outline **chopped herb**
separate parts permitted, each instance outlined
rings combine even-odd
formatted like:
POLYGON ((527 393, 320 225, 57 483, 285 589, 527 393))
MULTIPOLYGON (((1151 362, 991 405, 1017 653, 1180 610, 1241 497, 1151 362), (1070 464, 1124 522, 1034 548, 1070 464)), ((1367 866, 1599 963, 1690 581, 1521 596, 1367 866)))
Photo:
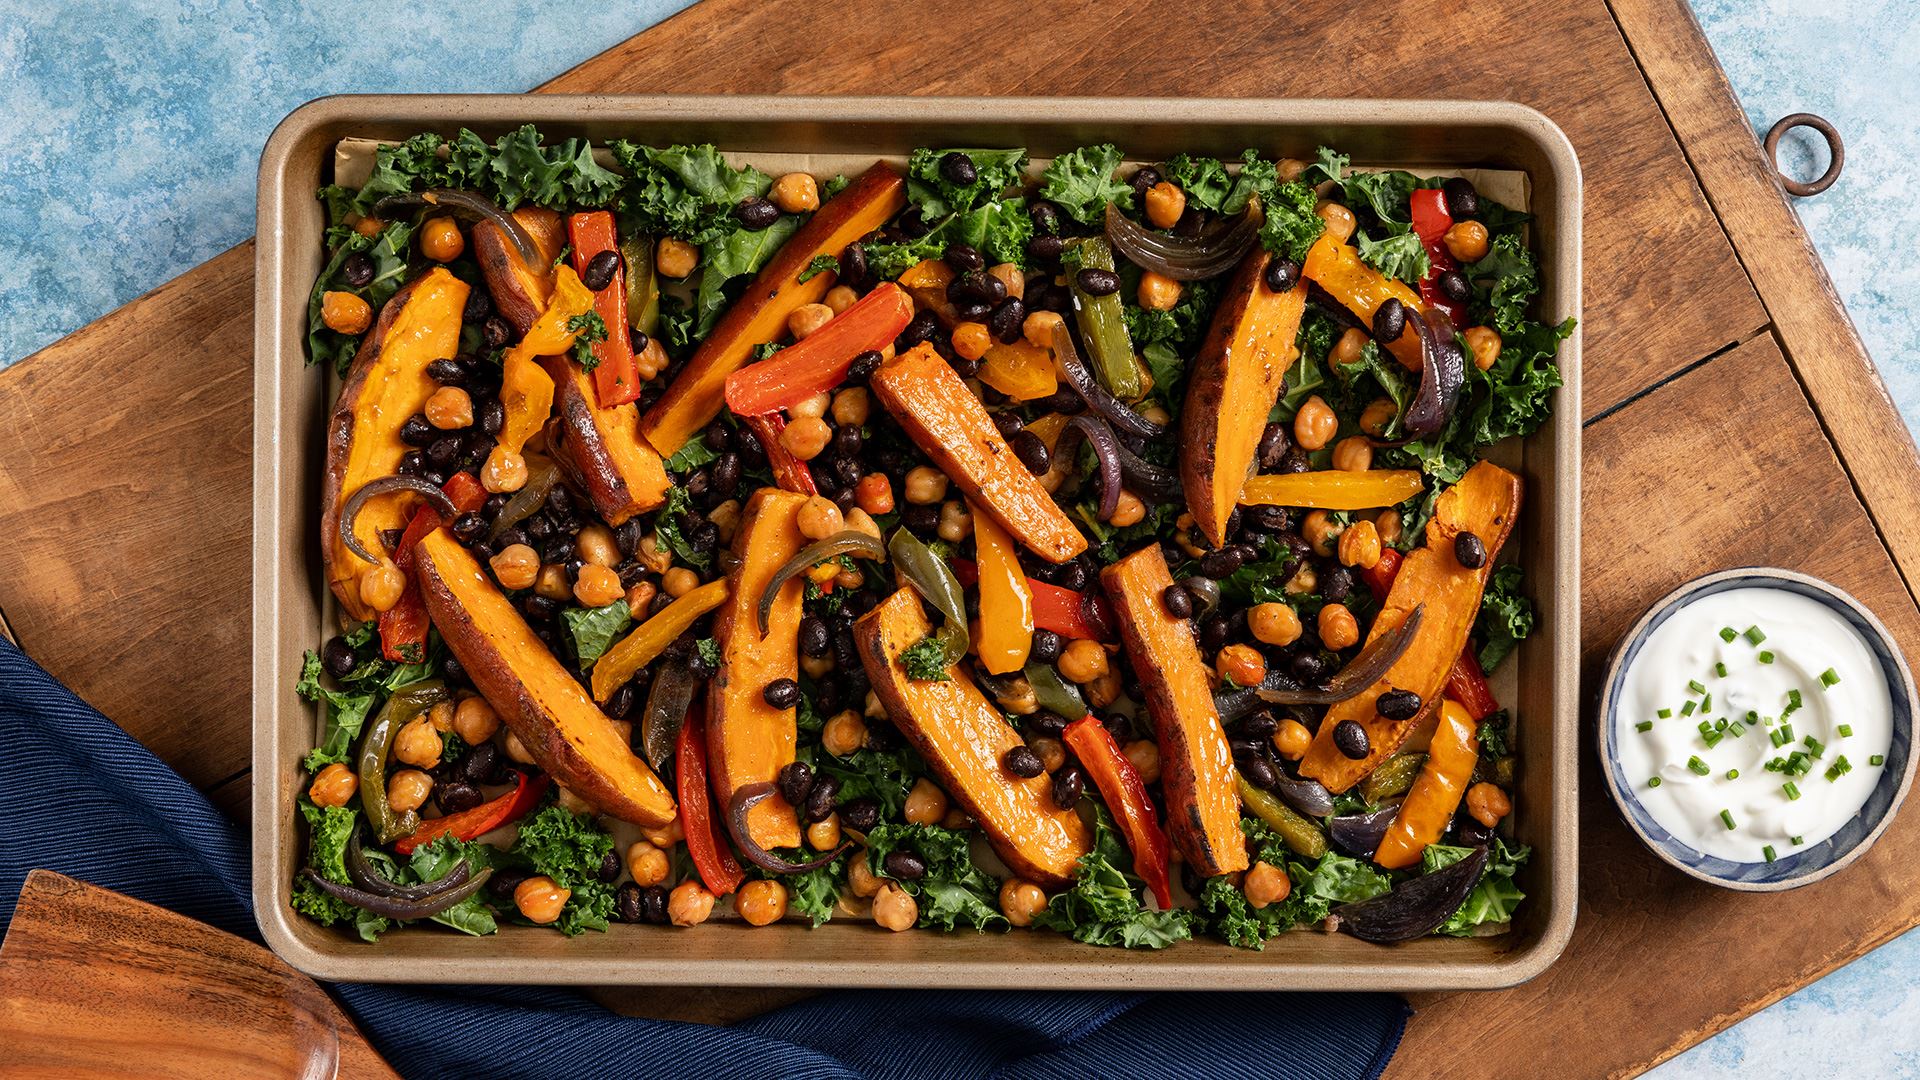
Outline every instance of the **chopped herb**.
POLYGON ((1663 719, 1671 718, 1673 714, 1672 710, 1669 708, 1661 708, 1656 714, 1658 718, 1663 719))
POLYGON ((1688 688, 1690 692, 1697 695, 1706 693, 1706 689, 1704 685, 1696 680, 1690 680, 1688 684, 1688 688))
POLYGON ((1704 776, 1709 774, 1711 770, 1709 766, 1697 756, 1690 756, 1689 760, 1687 764, 1688 769, 1698 775, 1704 776))
POLYGON ((1796 835, 1790 838, 1790 842, 1795 845, 1804 845, 1804 837, 1796 835))
POLYGON ((1767 845, 1763 847, 1762 852, 1766 862, 1770 863, 1775 861, 1776 857, 1776 851, 1772 845, 1767 845))
POLYGON ((1682 704, 1680 715, 1684 717, 1692 715, 1695 711, 1697 707, 1697 703, 1690 700, 1682 704))
POLYGON ((1762 650, 1757 657, 1759 663, 1765 665, 1773 664, 1775 660, 1775 654, 1770 651, 1762 650))
POLYGON ((1714 721, 1714 728, 1718 731, 1725 731, 1729 725, 1729 721, 1723 718, 1714 721))
POLYGON ((814 257, 795 279, 802 283, 821 273, 830 272, 838 274, 840 267, 838 260, 835 256, 828 254, 821 254, 814 257))
POLYGON ((1751 644, 1757 646, 1766 640, 1766 636, 1757 626, 1751 626, 1741 635, 1751 644))
POLYGON ((1745 719, 1749 725, 1758 726, 1760 719, 1756 711, 1750 710, 1745 714, 1745 719))
POLYGON ((1662 785, 1662 778, 1656 775, 1649 778, 1647 785, 1650 788, 1656 788, 1662 785))
POLYGON ((1727 677, 1727 669, 1724 662, 1716 662, 1714 668, 1716 676, 1723 679, 1727 677))
POLYGON ((1819 677, 1823 687, 1829 688, 1838 683, 1840 678, 1835 670, 1830 667, 1823 672, 1819 677))
POLYGON ((945 648, 944 642, 930 634, 901 653, 901 661, 910 678, 919 681, 944 681, 948 679, 945 648))
POLYGON ((1814 737, 1810 735, 1804 738, 1803 742, 1809 748, 1812 757, 1817 759, 1823 757, 1825 745, 1814 737))
POLYGON ((1730 627, 1724 627, 1719 631, 1719 635, 1723 641, 1731 643, 1738 635, 1736 631, 1730 627))
POLYGON ((1742 737, 1747 729, 1744 725, 1736 721, 1727 728, 1728 733, 1736 737, 1742 737))
POLYGON ((1723 809, 1719 815, 1727 830, 1733 831, 1737 826, 1729 810, 1723 809))
POLYGON ((1646 732, 1651 730, 1653 726, 1653 721, 1642 721, 1635 725, 1638 732, 1646 732))
POLYGON ((1788 701, 1786 707, 1783 711, 1783 716, 1797 710, 1802 707, 1802 698, 1801 693, 1797 688, 1789 690, 1787 695, 1788 701))
POLYGON ((1787 781, 1782 785, 1782 789, 1789 801, 1794 801, 1800 799, 1800 792, 1796 785, 1791 781, 1787 781))
POLYGON ((1711 694, 1707 694, 1702 702, 1700 711, 1703 713, 1711 712, 1713 699, 1711 694))
POLYGON ((1845 724, 1841 724, 1836 728, 1840 737, 1848 737, 1852 735, 1853 731, 1850 725, 1845 724))
POLYGON ((604 321, 596 311, 587 311, 569 319, 565 326, 566 331, 576 335, 572 349, 574 358, 587 371, 593 371, 599 361, 593 349, 593 345, 607 340, 608 330, 604 321))
POLYGON ((1726 779, 1731 780, 1739 779, 1738 778, 1740 774, 1738 769, 1729 769, 1725 775, 1726 779))
POLYGON ((1852 765, 1843 754, 1838 756, 1825 772, 1825 778, 1830 782, 1836 781, 1839 777, 1851 771, 1852 765))
POLYGON ((1876 754, 1869 757, 1869 764, 1872 766, 1882 766, 1885 760, 1884 755, 1876 754))

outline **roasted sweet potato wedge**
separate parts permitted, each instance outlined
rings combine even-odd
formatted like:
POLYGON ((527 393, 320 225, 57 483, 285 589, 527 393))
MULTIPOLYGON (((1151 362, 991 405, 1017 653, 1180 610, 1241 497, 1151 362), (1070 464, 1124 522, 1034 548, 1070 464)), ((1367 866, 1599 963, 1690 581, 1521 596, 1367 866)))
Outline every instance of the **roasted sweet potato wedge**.
POLYGON ((1087 541, 1064 512, 1010 448, 982 404, 950 366, 931 346, 924 343, 884 363, 869 381, 872 390, 918 446, 931 458, 970 501, 989 512, 1020 542, 1049 562, 1064 563, 1086 550, 1087 541))
POLYGON ((663 826, 675 818, 675 799, 651 768, 639 758, 583 688, 558 662, 476 560, 444 527, 423 538, 415 549, 418 580, 432 622, 477 687, 542 768, 606 814, 647 827, 663 826))
POLYGON ((473 252, 497 310, 520 334, 525 334, 545 307, 553 289, 552 267, 566 245, 565 223, 559 212, 535 207, 521 207, 511 215, 530 235, 542 258, 538 266, 530 266, 520 258, 513 244, 499 227, 485 220, 477 222, 471 230, 473 252))
MULTIPOLYGON (((770 612, 767 635, 759 633, 758 605, 775 572, 807 542, 798 529, 797 514, 807 497, 775 488, 761 488, 748 501, 731 547, 738 561, 730 579, 730 596, 715 615, 714 634, 721 653, 720 669, 710 685, 707 708, 710 775, 720 806, 729 806, 734 792, 749 784, 775 781, 780 770, 795 759, 797 736, 795 708, 775 708, 766 701, 763 691, 775 679, 798 679, 798 639, 804 585, 798 576, 783 586, 770 612)), ((748 824, 755 840, 764 848, 798 847, 801 832, 794 808, 776 793, 750 810, 748 824)))
POLYGON ((1317 780, 1334 793, 1345 792, 1392 755, 1441 703, 1443 689, 1478 614, 1485 582, 1494 569, 1494 558, 1510 534, 1521 506, 1522 482, 1518 476, 1484 460, 1473 466, 1457 484, 1439 495, 1423 546, 1406 556, 1369 634, 1369 641, 1400 625, 1415 607, 1425 605, 1422 626, 1410 647, 1374 687, 1329 709, 1300 768, 1301 775, 1317 780), (1418 693, 1423 703, 1420 713, 1397 722, 1379 715, 1374 704, 1390 688, 1418 693), (1369 738, 1369 754, 1359 760, 1347 758, 1333 743, 1334 728, 1345 719, 1361 723, 1369 738), (1455 557, 1455 537, 1470 530, 1483 542, 1488 556, 1479 570, 1464 568, 1455 557))
MULTIPOLYGON (((468 286, 445 269, 433 268, 403 287, 390 298, 361 342, 329 421, 326 467, 322 492, 321 550, 327 580, 347 619, 362 622, 375 614, 360 601, 357 579, 370 565, 347 549, 338 538, 339 518, 346 501, 367 482, 394 474, 409 447, 398 436, 403 423, 420 411, 439 384, 425 373, 429 362, 456 355, 468 286)), ((380 532, 404 528, 418 497, 402 492, 371 498, 356 522, 361 543, 371 552, 381 551, 380 532)))
POLYGON ((834 273, 817 273, 803 282, 798 279, 816 256, 841 256, 849 244, 883 225, 905 206, 905 179, 893 165, 878 161, 841 192, 826 202, 765 266, 741 298, 731 305, 662 397, 641 419, 642 435, 664 456, 670 456, 722 410, 727 377, 750 361, 753 347, 778 340, 785 334, 789 314, 802 305, 819 301, 836 280, 834 273))
POLYGON ((586 491, 596 511, 614 526, 663 502, 671 484, 661 458, 638 434, 638 409, 630 403, 604 408, 598 406, 593 376, 568 356, 547 356, 539 361, 555 382, 555 418, 550 422, 548 443, 555 460, 577 486, 586 491))
POLYGON ((1196 524, 1216 548, 1225 545, 1228 518, 1235 509, 1272 409, 1297 350, 1295 342, 1305 305, 1307 285, 1303 279, 1287 292, 1277 293, 1267 287, 1262 277, 1270 255, 1258 247, 1240 263, 1221 300, 1193 368, 1181 416, 1181 476, 1186 502, 1196 524))
POLYGON ((1160 749, 1169 834, 1186 862, 1205 878, 1247 869, 1248 857, 1241 822, 1235 765, 1212 695, 1212 687, 1190 620, 1169 613, 1161 597, 1174 582, 1159 545, 1154 543, 1105 568, 1101 576, 1133 668, 1141 680, 1160 749))
POLYGON ((909 677, 898 657, 932 631, 918 596, 904 586, 855 623, 854 636, 874 691, 896 725, 928 763, 949 793, 977 822, 1001 859, 1017 874, 1052 889, 1070 883, 1078 860, 1091 846, 1090 832, 1075 811, 1059 809, 1054 803, 1046 775, 1023 779, 1006 770, 1002 763, 1006 752, 1023 741, 959 665, 949 668, 946 681, 918 681, 909 677))

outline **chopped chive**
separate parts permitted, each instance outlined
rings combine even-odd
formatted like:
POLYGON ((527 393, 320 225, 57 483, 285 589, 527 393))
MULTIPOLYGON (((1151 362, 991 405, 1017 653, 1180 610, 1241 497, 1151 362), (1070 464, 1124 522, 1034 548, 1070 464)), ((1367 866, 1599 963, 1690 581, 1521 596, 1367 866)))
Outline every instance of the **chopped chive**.
POLYGON ((1728 729, 1728 733, 1736 737, 1742 737, 1747 729, 1739 722, 1733 722, 1728 729))
POLYGON ((1651 730, 1653 726, 1653 721, 1642 721, 1636 724, 1636 730, 1639 732, 1646 732, 1651 730))
POLYGON ((1649 778, 1647 785, 1650 788, 1656 788, 1662 785, 1662 778, 1656 775, 1649 778))
POLYGON ((1661 719, 1671 718, 1673 714, 1672 709, 1668 708, 1662 708, 1657 711, 1657 717, 1661 719))
POLYGON ((1750 626, 1742 635, 1752 645, 1757 646, 1766 640, 1766 636, 1757 626, 1750 626))
POLYGON ((1838 735, 1842 737, 1848 737, 1852 735, 1853 731, 1850 725, 1846 724, 1840 724, 1837 728, 1838 735))
POLYGON ((1838 756, 1825 772, 1825 778, 1830 782, 1834 782, 1841 776, 1851 771, 1852 765, 1843 754, 1838 756))
POLYGON ((1727 669, 1724 662, 1716 662, 1714 668, 1716 676, 1723 679, 1727 677, 1727 669))
POLYGON ((1823 757, 1825 745, 1812 736, 1807 736, 1802 742, 1809 748, 1812 757, 1817 759, 1823 757))
POLYGON ((1690 680, 1688 684, 1689 691, 1694 694, 1705 694, 1706 690, 1703 684, 1696 680, 1690 680))
POLYGON ((1683 704, 1680 713, 1683 717, 1692 715, 1697 707, 1694 701, 1689 700, 1683 704))
POLYGON ((1776 851, 1772 845, 1767 845, 1763 847, 1762 852, 1766 862, 1770 863, 1775 861, 1776 857, 1776 851))
POLYGON ((1737 632, 1730 627, 1724 627, 1719 631, 1719 635, 1723 641, 1731 643, 1738 635, 1737 632))
POLYGON ((1757 654, 1757 659, 1760 664, 1767 665, 1773 664, 1775 660, 1775 653, 1763 650, 1757 654))
POLYGON ((1884 755, 1876 754, 1869 757, 1869 764, 1872 766, 1882 766, 1884 763, 1884 755))
POLYGON ((1839 682, 1840 678, 1834 668, 1829 667, 1819 677, 1823 687, 1829 688, 1839 682))
POLYGON ((1796 710, 1802 707, 1802 699, 1801 692, 1797 688, 1788 690, 1788 701, 1787 710, 1790 711, 1796 710))
POLYGON ((1729 810, 1723 809, 1719 815, 1725 826, 1730 831, 1736 829, 1736 824, 1729 810))
POLYGON ((1790 743, 1794 741, 1795 735, 1793 727, 1790 723, 1785 723, 1779 730, 1784 734, 1783 743, 1790 743))
POLYGON ((1713 699, 1712 694, 1708 693, 1704 698, 1701 707, 1701 713, 1711 712, 1713 699))
POLYGON ((1715 730, 1725 731, 1729 725, 1729 721, 1723 717, 1715 721, 1715 730))
POLYGON ((1769 732, 1769 738, 1772 746, 1777 748, 1785 745, 1790 739, 1787 735, 1787 729, 1783 727, 1774 729, 1769 732))
POLYGON ((1800 791, 1793 782, 1789 781, 1783 784, 1782 790, 1790 801, 1794 801, 1800 799, 1800 791))
POLYGON ((1704 776, 1709 774, 1711 770, 1709 766, 1697 756, 1690 756, 1689 760, 1687 764, 1688 769, 1698 775, 1704 776))
POLYGON ((1788 756, 1785 767, 1785 771, 1792 775, 1803 776, 1810 770, 1809 759, 1805 753, 1798 751, 1794 751, 1788 756))
POLYGON ((1738 778, 1740 774, 1738 768, 1728 770, 1725 775, 1726 779, 1731 780, 1739 779, 1738 778))

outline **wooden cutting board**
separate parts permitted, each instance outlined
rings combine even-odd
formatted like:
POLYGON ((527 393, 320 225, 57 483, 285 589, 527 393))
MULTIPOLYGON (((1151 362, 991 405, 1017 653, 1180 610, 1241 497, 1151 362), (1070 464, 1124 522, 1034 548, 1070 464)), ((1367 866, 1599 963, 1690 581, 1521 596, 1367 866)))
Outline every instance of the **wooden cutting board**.
MULTIPOLYGON (((1920 455, 1885 393, 1683 0, 1499 0, 1441 6, 1416 0, 1185 3, 1145 0, 1123 5, 995 0, 940 6, 857 0, 812 9, 790 31, 751 0, 709 0, 540 87, 543 92, 848 93, 1509 98, 1538 108, 1566 129, 1582 159, 1586 185, 1586 409, 1584 648, 1589 679, 1619 633, 1650 602, 1690 576, 1728 566, 1769 562, 1825 576, 1856 593, 1920 656, 1920 611, 1909 588, 1920 559, 1920 455)), ((0 375, 0 601, 26 649, 239 817, 246 812, 252 246, 244 243, 0 375)), ((1870 855, 1836 878, 1786 896, 1727 895, 1684 878, 1643 853, 1616 818, 1589 761, 1583 779, 1582 917, 1568 956, 1533 984, 1500 993, 1420 996, 1394 1075, 1591 1075, 1644 1069, 1920 922, 1920 896, 1898 884, 1920 853, 1920 818, 1899 819, 1870 855), (1793 935, 1747 933, 1757 916, 1793 935)), ((677 1017, 720 1020, 765 1008, 777 998, 729 993, 675 1004, 677 1017)), ((607 997, 643 1013, 660 1009, 646 993, 612 992, 607 997)))

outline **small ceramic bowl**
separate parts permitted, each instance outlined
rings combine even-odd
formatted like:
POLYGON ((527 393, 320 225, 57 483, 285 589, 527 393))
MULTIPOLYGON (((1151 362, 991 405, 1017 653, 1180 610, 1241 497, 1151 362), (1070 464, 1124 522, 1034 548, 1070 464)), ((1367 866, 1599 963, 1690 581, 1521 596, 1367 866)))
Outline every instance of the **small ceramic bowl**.
POLYGON ((1907 793, 1916 763, 1911 752, 1915 684, 1904 656, 1885 626, 1860 602, 1835 586, 1801 573, 1777 568, 1751 567, 1713 573, 1688 582, 1654 604, 1625 635, 1609 659, 1600 702, 1598 742, 1602 770, 1612 798, 1631 829, 1662 860, 1692 877, 1731 889, 1756 892, 1781 891, 1816 882, 1844 868, 1865 852, 1888 826, 1907 793), (1858 814, 1828 840, 1784 855, 1769 863, 1741 863, 1700 853, 1673 836, 1643 807, 1616 754, 1616 709, 1626 670, 1652 633, 1679 609, 1702 597, 1745 587, 1778 588, 1826 603, 1858 631, 1883 669, 1892 702, 1893 734, 1881 779, 1858 814))

